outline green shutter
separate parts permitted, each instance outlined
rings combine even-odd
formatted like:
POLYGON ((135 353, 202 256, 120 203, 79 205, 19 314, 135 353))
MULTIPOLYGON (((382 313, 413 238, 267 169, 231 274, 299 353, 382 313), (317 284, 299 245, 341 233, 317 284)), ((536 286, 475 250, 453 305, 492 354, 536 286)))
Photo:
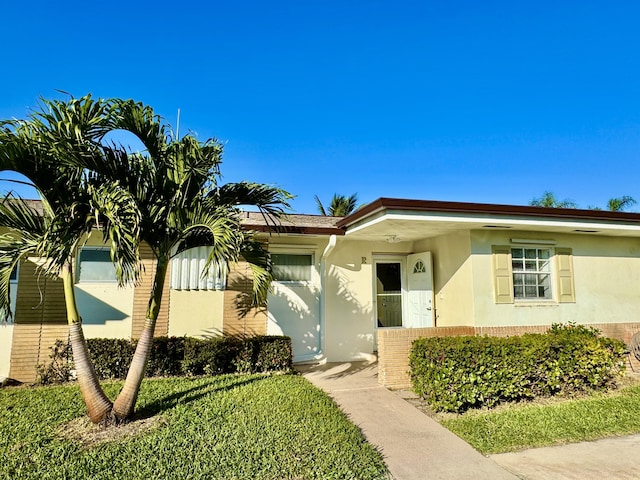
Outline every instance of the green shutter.
POLYGON ((572 250, 569 248, 555 248, 555 260, 557 277, 556 281, 557 299, 559 303, 576 303, 572 261, 572 250))
POLYGON ((508 246, 492 246, 493 259, 494 279, 494 286, 495 302, 498 304, 507 304, 514 303, 513 286, 513 278, 511 260, 511 248, 508 246))

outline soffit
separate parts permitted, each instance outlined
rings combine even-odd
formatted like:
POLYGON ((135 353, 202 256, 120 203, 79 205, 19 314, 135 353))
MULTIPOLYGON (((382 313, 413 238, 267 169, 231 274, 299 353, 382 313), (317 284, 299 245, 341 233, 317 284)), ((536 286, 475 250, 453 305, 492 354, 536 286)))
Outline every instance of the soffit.
POLYGON ((381 210, 363 218, 359 219, 347 227, 346 236, 351 239, 378 241, 413 241, 440 236, 457 231, 480 230, 495 231, 527 231, 606 236, 640 237, 640 221, 636 222, 592 219, 564 218, 546 218, 538 216, 508 215, 495 215, 478 213, 424 212, 393 210, 381 210))

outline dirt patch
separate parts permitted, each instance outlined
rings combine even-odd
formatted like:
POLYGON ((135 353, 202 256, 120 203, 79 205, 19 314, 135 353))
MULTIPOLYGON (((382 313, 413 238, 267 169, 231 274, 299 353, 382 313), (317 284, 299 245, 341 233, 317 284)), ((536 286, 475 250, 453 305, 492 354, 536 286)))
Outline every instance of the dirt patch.
POLYGON ((161 416, 157 415, 152 417, 135 419, 125 424, 114 426, 105 427, 100 425, 93 424, 88 417, 81 417, 59 426, 56 433, 61 437, 66 439, 80 442, 84 448, 91 448, 98 445, 109 442, 117 442, 141 435, 166 424, 166 422, 161 416))

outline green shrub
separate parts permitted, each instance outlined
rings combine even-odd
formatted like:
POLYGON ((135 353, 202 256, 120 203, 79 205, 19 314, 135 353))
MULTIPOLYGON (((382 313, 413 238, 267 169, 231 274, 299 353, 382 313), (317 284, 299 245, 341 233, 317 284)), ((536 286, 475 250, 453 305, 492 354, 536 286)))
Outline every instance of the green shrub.
POLYGON ((187 338, 185 342, 184 359, 182 363, 182 370, 185 374, 192 375, 213 375, 234 372, 233 360, 240 348, 241 342, 238 338, 232 337, 218 337, 206 339, 187 338))
POLYGON ((125 378, 135 350, 136 341, 123 339, 97 338, 86 339, 90 357, 94 365, 96 373, 100 379, 120 379, 125 378))
POLYGON ((436 410, 459 412, 478 407, 492 407, 502 402, 525 400, 543 396, 560 395, 567 396, 590 390, 603 390, 615 385, 615 381, 624 369, 623 357, 625 348, 623 343, 613 339, 598 337, 598 330, 571 324, 567 326, 555 325, 545 334, 526 334, 522 336, 505 338, 472 336, 424 338, 414 341, 410 355, 410 375, 414 391, 423 398, 436 410))
POLYGON ((177 376, 182 373, 182 362, 184 358, 185 346, 186 337, 156 337, 153 341, 153 345, 146 372, 148 376, 158 377, 177 376))
MULTIPOLYGON (((154 338, 147 370, 147 376, 213 375, 229 373, 256 373, 278 371, 290 371, 292 367, 291 338, 279 336, 260 336, 245 338, 227 336, 204 339, 181 337, 158 337, 154 338)), ((125 378, 137 344, 136 340, 112 339, 87 339, 88 351, 99 379, 121 379, 125 378)), ((66 382, 72 379, 73 365, 70 346, 65 342, 58 341, 52 349, 50 365, 38 367, 39 383, 46 384, 66 382)))
POLYGON ((36 382, 45 385, 63 383, 71 380, 73 367, 71 346, 66 342, 57 339, 55 343, 51 348, 51 352, 49 356, 51 360, 47 365, 37 365, 37 378, 36 382))
POLYGON ((275 371, 290 371, 292 368, 292 357, 291 340, 289 337, 275 336, 255 336, 243 340, 242 345, 234 359, 235 371, 239 373, 255 373, 275 371))

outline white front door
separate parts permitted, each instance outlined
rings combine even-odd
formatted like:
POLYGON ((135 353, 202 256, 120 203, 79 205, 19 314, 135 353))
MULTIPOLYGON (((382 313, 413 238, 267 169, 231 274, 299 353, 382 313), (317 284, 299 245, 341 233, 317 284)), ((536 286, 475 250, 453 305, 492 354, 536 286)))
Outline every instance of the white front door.
POLYGON ((430 252, 423 252, 407 256, 407 274, 408 286, 406 317, 402 325, 409 328, 430 327, 434 326, 433 292, 432 257, 430 252))

